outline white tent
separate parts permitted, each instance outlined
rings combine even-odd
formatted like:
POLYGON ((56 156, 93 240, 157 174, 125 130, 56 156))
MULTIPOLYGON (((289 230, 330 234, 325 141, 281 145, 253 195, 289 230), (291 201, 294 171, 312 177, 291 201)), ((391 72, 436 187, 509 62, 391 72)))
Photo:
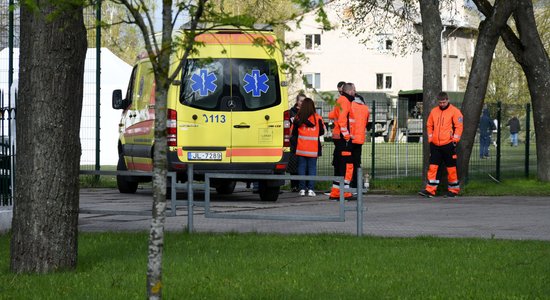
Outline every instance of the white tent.
MULTIPOLYGON (((118 133, 121 111, 112 109, 112 90, 119 89, 126 91, 132 69, 132 67, 119 58, 106 48, 101 48, 101 76, 100 107, 100 165, 116 165, 118 160, 117 145, 119 135, 118 133)), ((95 165, 96 107, 96 48, 89 48, 87 54, 85 64, 84 87, 84 95, 80 134, 82 147, 81 165, 95 165)))
MULTIPOLYGON (((118 126, 120 119, 120 111, 115 111, 111 105, 111 99, 112 91, 116 89, 121 89, 125 92, 131 73, 132 67, 119 58, 106 48, 101 48, 101 75, 100 106, 100 165, 116 165, 118 158, 117 148, 118 134, 118 126)), ((84 85, 83 105, 80 134, 82 147, 81 165, 95 165, 96 133, 96 48, 88 48, 85 64, 84 85)), ((7 91, 8 85, 8 50, 7 48, 0 51, 0 90, 7 91)), ((18 83, 19 48, 14 49, 14 83, 18 83)))

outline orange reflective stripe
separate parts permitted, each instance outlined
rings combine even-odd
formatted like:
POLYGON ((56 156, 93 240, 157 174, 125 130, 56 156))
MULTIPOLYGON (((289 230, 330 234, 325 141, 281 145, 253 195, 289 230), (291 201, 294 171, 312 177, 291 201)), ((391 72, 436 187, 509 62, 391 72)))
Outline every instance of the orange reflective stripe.
POLYGON ((236 156, 282 156, 282 148, 275 148, 277 149, 271 148, 236 148, 229 150, 228 150, 226 155, 227 157, 236 156))
POLYGON ((348 163, 347 165, 346 163, 346 169, 345 176, 344 178, 347 183, 351 182, 353 176, 354 168, 354 167, 352 163, 348 163))
POLYGON ((432 182, 436 182, 437 181, 436 174, 437 176, 438 165, 434 165, 433 164, 429 165, 428 173, 427 175, 428 181, 432 182))
POLYGON ((275 38, 272 36, 268 36, 261 34, 242 33, 230 34, 221 34, 205 33, 195 37, 195 41, 202 42, 206 44, 218 44, 222 45, 227 44, 254 44, 256 40, 260 39, 264 42, 268 44, 274 44, 275 38))
POLYGON ((153 166, 152 164, 144 163, 128 163, 128 165, 129 169, 134 170, 147 171, 151 171, 153 170, 153 166))

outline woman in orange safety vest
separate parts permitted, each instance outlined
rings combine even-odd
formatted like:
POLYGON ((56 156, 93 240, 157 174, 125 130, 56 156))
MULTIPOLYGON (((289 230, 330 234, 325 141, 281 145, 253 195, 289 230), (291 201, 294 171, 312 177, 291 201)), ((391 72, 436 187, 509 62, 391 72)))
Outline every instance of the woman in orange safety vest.
MULTIPOLYGON (((316 169, 317 157, 321 156, 322 148, 318 137, 324 135, 325 131, 324 123, 321 116, 316 113, 314 103, 311 98, 305 98, 302 102, 301 106, 294 120, 292 127, 292 136, 291 140, 295 141, 292 149, 298 159, 298 175, 306 175, 315 176, 317 173, 316 169)), ((315 196, 314 187, 314 181, 310 180, 299 180, 299 192, 300 196, 315 196)))

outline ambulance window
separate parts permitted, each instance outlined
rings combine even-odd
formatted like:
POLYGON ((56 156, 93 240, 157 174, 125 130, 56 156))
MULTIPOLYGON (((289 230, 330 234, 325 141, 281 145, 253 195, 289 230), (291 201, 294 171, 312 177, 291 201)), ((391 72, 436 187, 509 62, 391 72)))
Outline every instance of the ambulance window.
POLYGON ((132 72, 128 86, 127 92, 126 94, 126 98, 131 105, 133 96, 132 98, 132 96, 134 87, 134 82, 137 71, 137 66, 135 66, 132 71, 132 72))
POLYGON ((280 103, 280 96, 278 70, 275 60, 253 59, 233 59, 232 62, 233 67, 237 74, 233 73, 233 85, 238 79, 238 91, 233 90, 233 96, 240 96, 244 101, 244 110, 255 110, 273 106, 280 103))
POLYGON ((213 60, 188 60, 186 65, 183 69, 182 82, 182 91, 180 97, 182 104, 205 109, 215 109, 218 105, 218 100, 224 89, 224 66, 222 60, 213 60))

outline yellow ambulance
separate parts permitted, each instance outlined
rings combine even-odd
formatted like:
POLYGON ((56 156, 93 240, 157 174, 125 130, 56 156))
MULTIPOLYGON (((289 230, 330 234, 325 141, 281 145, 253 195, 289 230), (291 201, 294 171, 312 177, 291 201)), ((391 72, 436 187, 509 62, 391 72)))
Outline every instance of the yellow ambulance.
MULTIPOLYGON (((167 105, 168 171, 177 171, 179 180, 186 181, 187 164, 193 164, 195 178, 201 181, 206 173, 258 174, 284 174, 288 159, 288 152, 283 151, 289 146, 290 126, 286 82, 281 67, 283 61, 282 52, 259 44, 277 45, 277 40, 272 31, 246 31, 235 29, 218 29, 201 34, 196 37, 199 46, 196 53, 190 56, 177 78, 168 91, 167 105)), ((153 72, 148 57, 138 61, 132 72, 125 99, 119 89, 113 92, 113 108, 123 110, 119 129, 120 135, 118 147, 119 159, 117 170, 152 171, 152 161, 154 142, 155 93, 153 72)), ((267 201, 277 201, 282 180, 265 180, 258 183, 260 199, 267 201)), ((134 193, 142 177, 117 176, 119 192, 134 193)), ((236 181, 228 179, 211 182, 219 194, 233 193, 236 181)), ((183 57, 178 52, 171 61, 174 70, 177 64, 176 57, 183 57)))

